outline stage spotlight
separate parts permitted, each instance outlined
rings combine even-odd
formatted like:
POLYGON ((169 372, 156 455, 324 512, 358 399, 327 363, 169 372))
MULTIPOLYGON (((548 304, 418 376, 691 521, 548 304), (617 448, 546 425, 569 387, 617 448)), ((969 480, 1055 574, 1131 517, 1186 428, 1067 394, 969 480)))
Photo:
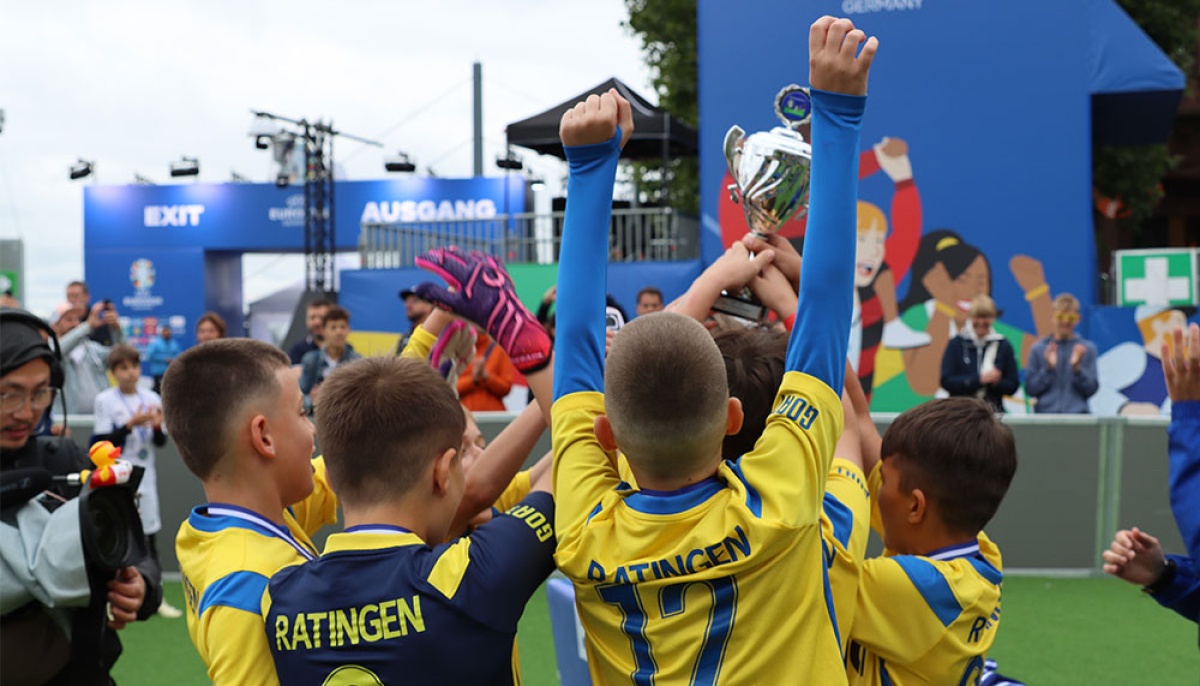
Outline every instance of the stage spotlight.
POLYGON ((290 185, 291 177, 286 171, 281 170, 277 175, 275 181, 275 185, 279 188, 286 188, 290 185))
POLYGON ((272 136, 266 135, 260 135, 255 137, 255 148, 261 150, 269 149, 272 140, 272 136))
POLYGON ((182 157, 180 161, 170 163, 170 169, 169 173, 171 177, 196 176, 199 174, 199 164, 197 158, 182 157))
POLYGON ((501 169, 513 171, 518 171, 523 169, 523 165, 522 158, 509 149, 504 155, 498 155, 496 159, 496 166, 501 169))
POLYGON ((279 127, 270 117, 263 115, 257 115, 254 119, 248 133, 250 137, 254 138, 256 149, 265 150, 269 148, 273 137, 279 132, 279 127))
POLYGON ((385 157, 384 164, 386 172, 393 172, 410 173, 416 171, 416 165, 406 153, 402 152, 398 152, 395 156, 385 157))
POLYGON ((90 176, 94 170, 94 163, 79 158, 78 162, 70 166, 69 171, 70 180, 76 180, 90 176))

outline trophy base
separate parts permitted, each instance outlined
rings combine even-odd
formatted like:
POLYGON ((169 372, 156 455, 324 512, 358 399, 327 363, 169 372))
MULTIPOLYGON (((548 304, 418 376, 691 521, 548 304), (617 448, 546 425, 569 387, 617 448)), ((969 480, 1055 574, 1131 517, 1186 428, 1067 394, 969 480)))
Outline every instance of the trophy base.
POLYGON ((761 323, 767 320, 768 310, 764 305, 746 296, 749 294, 735 295, 724 293, 717 298, 711 309, 716 311, 754 323, 761 323))

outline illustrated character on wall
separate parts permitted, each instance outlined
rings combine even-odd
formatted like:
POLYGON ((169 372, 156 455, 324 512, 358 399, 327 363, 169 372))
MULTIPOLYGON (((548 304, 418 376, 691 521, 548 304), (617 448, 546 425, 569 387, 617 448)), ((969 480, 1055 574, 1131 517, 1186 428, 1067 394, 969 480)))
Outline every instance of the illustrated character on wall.
POLYGON ((1100 389, 1089 401, 1090 410, 1097 415, 1150 416, 1170 413, 1170 404, 1162 371, 1161 348, 1163 342, 1171 343, 1170 333, 1178 328, 1187 328, 1189 314, 1195 314, 1195 308, 1177 308, 1143 305, 1135 309, 1133 315, 1142 339, 1141 343, 1129 341, 1114 346, 1099 356, 1097 362, 1100 389))
MULTIPOLYGON (((876 355, 880 345, 895 349, 905 349, 927 345, 931 340, 928 334, 911 330, 899 317, 895 285, 904 278, 912 264, 919 243, 922 223, 922 210, 920 196, 915 182, 907 144, 903 139, 886 137, 871 148, 862 152, 859 161, 859 179, 867 179, 882 170, 895 185, 890 207, 891 231, 889 236, 888 216, 875 204, 859 201, 855 285, 855 307, 851 335, 849 358, 869 399, 872 391, 876 355)), ((741 239, 748 229, 743 209, 724 192, 719 195, 719 218, 724 243, 728 245, 741 239)), ((801 251, 806 222, 806 215, 786 223, 779 232, 801 251)), ((722 182, 723 189, 734 181, 727 172, 722 182)))
MULTIPOLYGON (((909 407, 933 396, 940 388, 940 367, 948 341, 965 325, 971 302, 978 295, 992 295, 992 271, 986 256, 976 247, 963 240, 960 235, 950 229, 939 229, 922 236, 913 265, 913 273, 908 292, 899 305, 901 317, 911 329, 927 333, 931 340, 929 344, 903 350, 904 374, 888 381, 889 392, 886 402, 891 407, 909 407), (899 384, 908 388, 889 388, 899 384)), ((1053 326, 1052 303, 1041 262, 1025 255, 1016 255, 1009 261, 1009 266, 1030 307, 1036 331, 1033 335, 997 320, 995 330, 1006 337, 1014 349, 1022 351, 1017 360, 1027 359, 1029 349, 1038 338, 1049 334, 1053 326)))

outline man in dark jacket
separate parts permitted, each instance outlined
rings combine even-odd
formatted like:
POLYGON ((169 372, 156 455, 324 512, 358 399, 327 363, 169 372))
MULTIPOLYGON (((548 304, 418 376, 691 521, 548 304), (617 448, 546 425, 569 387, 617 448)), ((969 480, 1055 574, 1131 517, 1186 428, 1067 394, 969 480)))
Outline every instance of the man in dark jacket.
MULTIPOLYGON (((161 599, 161 572, 152 560, 119 569, 111 580, 99 580, 85 560, 78 486, 57 482, 45 491, 15 497, 6 478, 6 498, 0 505, 0 577, 0 657, 5 683, 66 684, 112 684, 109 672, 122 650, 115 632, 128 622, 152 616, 161 599)), ((61 363, 51 328, 33 315, 20 310, 0 309, 0 472, 9 477, 44 469, 52 475, 76 474, 92 466, 81 448, 65 437, 37 437, 32 433, 62 386, 61 363)))
POLYGON ((1020 384, 1013 348, 1009 342, 992 328, 997 313, 993 300, 984 294, 974 299, 968 312, 969 323, 960 334, 949 341, 943 357, 941 372, 941 386, 952 396, 964 396, 984 399, 998 412, 1003 412, 1002 397, 1016 392, 1020 384))

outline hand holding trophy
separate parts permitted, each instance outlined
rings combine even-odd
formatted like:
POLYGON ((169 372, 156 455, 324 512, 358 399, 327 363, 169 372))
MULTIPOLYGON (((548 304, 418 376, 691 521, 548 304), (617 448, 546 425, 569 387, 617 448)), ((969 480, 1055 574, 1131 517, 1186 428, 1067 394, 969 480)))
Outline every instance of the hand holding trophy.
MULTIPOLYGON (((797 131, 811 119, 812 107, 808 89, 789 84, 776 96, 775 111, 784 126, 774 128, 768 132, 757 132, 747 136, 743 129, 735 125, 727 133, 724 144, 724 151, 729 171, 735 182, 728 187, 734 200, 742 205, 751 232, 764 239, 777 231, 794 216, 803 216, 807 209, 812 153, 811 147, 797 131)), ((714 310, 752 321, 763 321, 768 311, 746 288, 735 294, 723 294, 713 306, 714 310)))

